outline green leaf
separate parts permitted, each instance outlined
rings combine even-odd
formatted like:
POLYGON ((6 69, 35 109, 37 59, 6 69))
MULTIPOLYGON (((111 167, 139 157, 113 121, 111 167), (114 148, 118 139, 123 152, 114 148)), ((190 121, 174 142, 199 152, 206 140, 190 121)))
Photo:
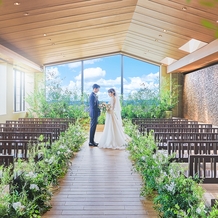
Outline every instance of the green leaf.
POLYGON ((203 0, 199 2, 201 3, 201 4, 208 7, 214 7, 215 4, 211 2, 208 2, 208 0, 206 1, 207 0, 203 0))
POLYGON ((216 26, 211 22, 207 20, 202 20, 201 23, 202 25, 208 28, 212 29, 216 29, 216 26))
POLYGON ((215 33, 215 37, 218 38, 218 28, 215 33))

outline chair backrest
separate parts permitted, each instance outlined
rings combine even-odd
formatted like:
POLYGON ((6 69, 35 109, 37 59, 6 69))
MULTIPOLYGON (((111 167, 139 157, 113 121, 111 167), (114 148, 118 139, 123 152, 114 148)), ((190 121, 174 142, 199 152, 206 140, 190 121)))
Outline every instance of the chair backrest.
POLYGON ((4 165, 6 167, 10 166, 11 164, 13 169, 14 167, 14 156, 12 155, 0 155, 0 165, 4 165))
POLYGON ((208 155, 204 154, 206 155, 190 155, 189 158, 189 168, 188 175, 192 177, 196 177, 197 176, 198 178, 203 180, 203 183, 216 183, 218 182, 217 171, 218 155, 208 155))
POLYGON ((196 141, 192 140, 188 141, 189 140, 169 140, 168 139, 167 144, 168 155, 173 155, 174 153, 175 157, 171 159, 174 160, 178 162, 188 162, 189 156, 189 155, 194 154, 217 154, 218 148, 218 141, 214 140, 211 141, 207 140, 200 140, 196 141))

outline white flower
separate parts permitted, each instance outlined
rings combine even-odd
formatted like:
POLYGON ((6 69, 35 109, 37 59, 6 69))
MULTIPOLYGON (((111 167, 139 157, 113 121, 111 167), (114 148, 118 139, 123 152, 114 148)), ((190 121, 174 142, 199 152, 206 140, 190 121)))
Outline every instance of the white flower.
POLYGON ((52 164, 55 159, 56 158, 52 157, 49 159, 45 159, 45 162, 49 164, 52 164))
POLYGON ((175 189, 174 191, 175 187, 175 183, 173 182, 169 185, 167 185, 165 186, 168 191, 174 193, 175 189))
POLYGON ((201 212, 204 212, 205 214, 204 208, 205 210, 205 205, 202 203, 201 202, 199 206, 196 210, 196 213, 201 214, 201 212))
POLYGON ((19 209, 23 209, 26 207, 22 205, 21 202, 16 202, 12 204, 12 206, 15 210, 19 209))
POLYGON ((65 149, 65 147, 66 146, 62 145, 58 148, 63 149, 65 149))
POLYGON ((61 152, 59 151, 57 151, 58 156, 61 152))
POLYGON ((30 172, 27 174, 25 175, 31 178, 36 178, 37 176, 38 175, 32 172, 30 172))
POLYGON ((145 157, 145 156, 142 156, 141 158, 144 162, 146 158, 145 157))
POLYGON ((196 210, 196 213, 200 214, 201 212, 201 208, 198 207, 196 210))
POLYGON ((30 184, 30 189, 40 190, 39 189, 39 187, 35 184, 30 184))

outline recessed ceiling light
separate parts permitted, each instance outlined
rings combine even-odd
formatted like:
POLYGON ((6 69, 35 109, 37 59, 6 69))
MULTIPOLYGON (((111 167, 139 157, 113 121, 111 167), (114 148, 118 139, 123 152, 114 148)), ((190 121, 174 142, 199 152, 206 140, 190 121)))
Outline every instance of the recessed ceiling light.
POLYGON ((14 5, 16 6, 20 5, 20 2, 15 2, 14 5))
POLYGON ((48 35, 44 33, 43 35, 44 37, 48 35))
POLYGON ((216 22, 218 23, 218 19, 216 22))
POLYGON ((163 32, 167 32, 168 31, 164 29, 163 32))
POLYGON ((51 41, 51 39, 47 39, 50 41, 51 41))
POLYGON ((161 33, 159 36, 160 37, 162 37, 161 33))
POLYGON ((28 16, 30 14, 27 12, 23 14, 25 15, 23 16, 28 16))
POLYGON ((183 7, 182 10, 186 11, 188 9, 185 7, 183 7))
POLYGON ((155 41, 158 41, 156 38, 155 41))

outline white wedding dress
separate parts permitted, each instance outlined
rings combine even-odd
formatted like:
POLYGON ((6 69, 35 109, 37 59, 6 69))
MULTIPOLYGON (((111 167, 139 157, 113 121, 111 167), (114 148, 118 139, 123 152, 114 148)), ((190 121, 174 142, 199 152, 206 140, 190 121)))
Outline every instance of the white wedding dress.
POLYGON ((106 116, 105 125, 98 147, 101 148, 120 149, 125 149, 125 147, 131 139, 129 136, 124 133, 124 130, 122 124, 121 113, 121 109, 118 96, 115 101, 114 100, 111 96, 111 99, 109 103, 111 105, 111 109, 107 112, 106 111, 106 116))

